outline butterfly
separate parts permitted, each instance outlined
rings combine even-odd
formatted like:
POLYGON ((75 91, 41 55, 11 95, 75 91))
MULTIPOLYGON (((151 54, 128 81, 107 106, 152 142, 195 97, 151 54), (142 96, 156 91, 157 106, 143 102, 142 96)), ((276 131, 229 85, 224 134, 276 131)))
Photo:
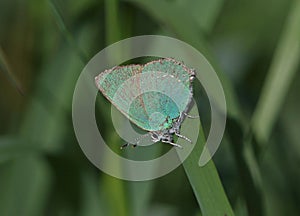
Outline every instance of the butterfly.
MULTIPOLYGON (((181 62, 171 58, 162 58, 157 60, 151 61, 145 64, 135 64, 123 66, 116 66, 101 73, 95 77, 95 82, 97 87, 106 98, 124 115, 133 123, 142 129, 148 132, 146 135, 150 135, 152 141, 156 143, 160 141, 178 147, 182 147, 178 144, 174 143, 174 135, 191 143, 190 139, 180 134, 180 128, 182 123, 186 117, 195 118, 187 114, 192 104, 193 92, 193 82, 196 75, 194 70, 189 68, 181 62)), ((126 143, 120 148, 123 148, 129 145, 138 146, 142 136, 133 143, 126 143)))

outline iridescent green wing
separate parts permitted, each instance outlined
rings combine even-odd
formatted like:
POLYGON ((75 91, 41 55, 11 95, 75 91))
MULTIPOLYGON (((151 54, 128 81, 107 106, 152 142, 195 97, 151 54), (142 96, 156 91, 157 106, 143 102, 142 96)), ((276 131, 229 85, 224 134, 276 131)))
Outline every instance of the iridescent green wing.
POLYGON ((109 100, 131 121, 143 129, 150 131, 156 131, 172 127, 172 122, 179 117, 180 113, 185 110, 191 98, 191 86, 190 77, 193 73, 183 64, 173 59, 168 58, 150 62, 143 66, 139 65, 120 66, 105 71, 96 77, 97 86, 104 95, 109 100))
POLYGON ((188 105, 192 97, 190 76, 193 75, 193 71, 188 68, 182 63, 170 58, 166 58, 155 61, 149 62, 143 67, 142 74, 147 77, 151 77, 150 73, 153 75, 152 78, 148 78, 148 80, 142 87, 146 85, 148 89, 154 89, 156 90, 148 94, 143 95, 143 100, 146 111, 150 117, 153 116, 159 118, 154 122, 161 122, 156 125, 151 124, 153 130, 159 130, 169 128, 172 126, 172 120, 173 120, 179 117, 180 113, 184 111, 188 105), (160 113, 161 115, 156 114, 160 113))
POLYGON ((131 121, 138 126, 143 129, 147 130, 151 129, 148 121, 149 117, 143 105, 142 97, 140 94, 140 78, 142 67, 141 65, 129 65, 127 66, 118 66, 100 73, 95 79, 96 84, 98 88, 107 99, 122 113, 131 121))

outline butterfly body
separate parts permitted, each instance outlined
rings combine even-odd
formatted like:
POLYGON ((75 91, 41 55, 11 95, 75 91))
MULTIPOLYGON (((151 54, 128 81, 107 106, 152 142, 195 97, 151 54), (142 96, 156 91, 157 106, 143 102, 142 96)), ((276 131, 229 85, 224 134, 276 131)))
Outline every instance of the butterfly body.
POLYGON ((139 65, 117 66, 111 69, 106 70, 94 78, 97 86, 105 97, 132 122, 141 128, 149 132, 153 142, 163 141, 170 144, 174 144, 173 139, 174 134, 180 134, 180 128, 181 124, 185 118, 192 100, 193 92, 192 83, 195 77, 195 72, 187 67, 182 63, 172 58, 165 58, 149 62, 144 65, 139 65))

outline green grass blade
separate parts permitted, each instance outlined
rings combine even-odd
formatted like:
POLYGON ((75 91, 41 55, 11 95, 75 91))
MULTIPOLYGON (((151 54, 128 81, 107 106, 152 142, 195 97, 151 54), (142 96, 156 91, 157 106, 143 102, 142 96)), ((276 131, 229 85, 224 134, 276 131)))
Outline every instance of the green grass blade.
POLYGON ((0 71, 2 71, 8 79, 12 85, 13 86, 14 86, 21 95, 24 95, 24 92, 20 83, 14 75, 9 66, 5 57, 5 53, 3 51, 1 45, 0 48, 0 71))
POLYGON ((265 143, 268 139, 281 108, 290 85, 297 70, 299 64, 300 54, 300 14, 300 1, 294 1, 283 33, 273 58, 263 89, 253 116, 252 128, 259 143, 265 143))
MULTIPOLYGON (((208 1, 204 0, 186 0, 182 1, 178 1, 177 6, 179 8, 183 11, 189 11, 191 18, 195 20, 198 25, 204 32, 209 34, 212 30, 215 24, 217 18, 223 5, 224 1, 225 0, 212 0, 208 1)), ((182 18, 182 16, 179 17, 182 18)))
POLYGON ((37 146, 29 145, 24 145, 24 142, 23 144, 22 140, 15 136, 4 136, 0 137, 0 164, 17 158, 20 157, 22 157, 26 155, 38 152, 39 150, 37 146))
MULTIPOLYGON (((105 34, 105 39, 106 45, 109 45, 118 41, 122 39, 123 33, 123 29, 120 20, 124 17, 121 17, 121 12, 119 9, 120 5, 119 4, 119 0, 106 0, 105 3, 105 34)), ((117 60, 121 58, 123 55, 127 55, 125 51, 120 49, 118 52, 112 53, 108 52, 109 58, 109 59, 113 59, 117 60)))
POLYGON ((174 30, 178 30, 178 26, 180 26, 187 36, 189 32, 194 30, 199 31, 200 28, 204 33, 209 33, 212 29, 215 23, 216 19, 223 4, 224 0, 213 0, 209 1, 201 0, 195 0, 179 1, 172 3, 167 1, 155 0, 150 1, 136 0, 124 0, 127 1, 133 2, 140 6, 146 10, 155 18, 161 23, 166 24, 174 30), (189 16, 179 16, 176 14, 182 14, 184 11, 189 11, 189 16), (187 20, 193 22, 188 25, 185 24, 187 20), (185 32, 184 30, 189 30, 185 32))
POLYGON ((73 86, 76 81, 74 73, 78 74, 82 65, 77 55, 72 52, 66 45, 57 53, 55 58, 50 63, 49 61, 47 67, 41 69, 41 73, 38 79, 35 92, 28 104, 23 121, 21 124, 20 133, 22 139, 27 141, 23 144, 31 143, 38 146, 48 152, 52 152, 52 153, 60 151, 63 147, 62 140, 66 131, 68 122, 63 117, 66 113, 70 111, 70 105, 72 100, 73 90, 73 86), (64 70, 64 74, 60 72, 64 70), (35 132, 39 130, 39 134, 35 132))
POLYGON ((259 166, 256 159, 253 148, 251 144, 251 140, 245 138, 240 126, 239 123, 232 119, 228 119, 227 124, 228 135, 236 162, 236 166, 239 174, 238 179, 240 183, 239 184, 241 188, 242 196, 245 202, 245 206, 247 209, 243 210, 248 212, 248 215, 262 215, 263 209, 263 196, 264 198, 262 183, 262 179, 259 166))
POLYGON ((144 182, 128 182, 129 189, 130 193, 130 203, 131 215, 133 216, 146 215, 149 209, 149 205, 151 197, 154 187, 154 181, 146 181, 144 182))
POLYGON ((56 22, 62 34, 66 40, 69 44, 71 48, 73 48, 79 57, 82 62, 82 63, 86 63, 88 60, 87 56, 80 48, 77 44, 74 37, 73 36, 69 31, 66 26, 65 22, 63 20, 62 16, 56 6, 53 0, 48 0, 48 2, 51 8, 56 22))
MULTIPOLYGON (((120 179, 107 175, 105 175, 101 180, 101 184, 100 184, 103 188, 103 190, 108 197, 107 201, 108 211, 108 215, 116 215, 127 216, 129 212, 128 202, 126 198, 125 183, 120 179)), ((119 19, 120 15, 119 12, 119 0, 105 0, 105 41, 107 46, 121 39, 121 31, 119 19)), ((110 138, 108 142, 119 149, 115 151, 120 152, 118 145, 121 141, 114 131, 112 131, 109 136, 110 138)), ((121 171, 121 165, 119 161, 114 161, 110 158, 106 157, 105 162, 108 166, 114 164, 113 166, 121 171)), ((109 60, 113 58, 117 59, 121 56, 121 51, 109 56, 109 60)))
POLYGON ((50 187, 52 179, 50 168, 46 162, 42 158, 34 156, 35 155, 25 156, 24 155, 18 159, 5 164, 1 166, 0 173, 1 178, 0 181, 0 212, 2 216, 20 215, 25 216, 36 216, 43 215, 46 213, 44 211, 47 205, 47 198, 50 192, 50 187))
POLYGON ((199 167, 198 163, 201 151, 205 143, 204 134, 201 128, 197 144, 188 158, 184 161, 183 165, 198 202, 200 206, 201 210, 203 216, 220 215, 225 215, 229 216, 234 214, 231 207, 223 188, 222 184, 215 166, 211 159, 204 167, 199 167))
POLYGON ((103 196, 100 195, 99 190, 99 186, 98 181, 99 177, 98 174, 94 173, 91 170, 93 169, 88 169, 81 173, 81 177, 82 197, 82 209, 81 207, 80 215, 85 216, 92 216, 107 215, 106 208, 105 210, 105 206, 107 199, 107 197, 103 196))
POLYGON ((108 45, 113 43, 116 42, 121 39, 121 33, 120 28, 121 30, 120 19, 119 20, 120 16, 118 9, 119 5, 119 0, 106 0, 105 3, 105 15, 106 19, 105 20, 106 38, 106 42, 108 45))
MULTIPOLYGON (((218 215, 234 215, 233 211, 224 190, 216 168, 214 164, 213 159, 203 166, 199 166, 199 159, 204 147, 206 142, 201 122, 199 122, 199 133, 197 141, 192 151, 188 157, 183 163, 184 169, 199 205, 203 216, 218 215)), ((194 130, 192 129, 198 127, 193 123, 187 121, 198 121, 194 119, 186 119, 181 130, 181 134, 190 134, 188 133, 194 130)), ((178 149, 177 152, 180 159, 183 160, 182 155, 183 149, 178 149)), ((196 106, 194 106, 189 113, 195 115, 196 106)))
MULTIPOLYGON (((108 212, 108 215, 114 216, 112 215, 128 216, 129 209, 128 208, 128 201, 126 198, 125 184, 123 180, 113 177, 107 174, 105 174, 101 179, 100 185, 101 189, 101 193, 107 194, 106 195, 107 199, 106 203, 108 212)), ((122 172, 121 167, 120 161, 116 161, 111 159, 111 158, 104 156, 105 158, 105 162, 106 166, 114 167, 114 169, 118 169, 119 174, 120 173, 122 172)), ((114 146, 116 151, 120 151, 120 148, 118 147, 118 143, 120 143, 120 138, 115 134, 117 133, 111 133, 109 137, 111 137, 107 142, 114 146)))

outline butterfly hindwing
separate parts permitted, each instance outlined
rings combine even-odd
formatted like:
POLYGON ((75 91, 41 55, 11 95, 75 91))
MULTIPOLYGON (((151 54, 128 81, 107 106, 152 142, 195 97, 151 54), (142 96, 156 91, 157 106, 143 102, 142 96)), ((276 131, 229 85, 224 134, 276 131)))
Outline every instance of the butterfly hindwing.
POLYGON ((141 73, 142 66, 138 65, 130 65, 128 66, 118 66, 111 69, 105 71, 101 73, 95 78, 97 86, 104 96, 122 113, 130 120, 138 126, 146 130, 150 127, 147 126, 148 120, 148 116, 145 110, 142 106, 142 101, 141 96, 138 96, 140 91, 140 86, 139 77, 141 73))

